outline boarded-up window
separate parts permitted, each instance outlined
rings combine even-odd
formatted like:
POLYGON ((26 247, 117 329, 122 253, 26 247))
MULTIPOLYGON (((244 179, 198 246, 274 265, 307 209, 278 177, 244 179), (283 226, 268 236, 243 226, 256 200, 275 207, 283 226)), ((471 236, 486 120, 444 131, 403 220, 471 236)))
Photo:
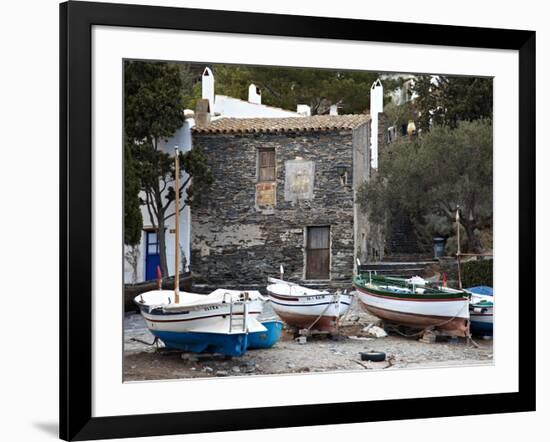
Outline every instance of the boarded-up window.
POLYGON ((326 226, 318 227, 307 227, 306 237, 306 279, 330 279, 330 227, 326 226))
POLYGON ((275 149, 260 149, 258 152, 259 177, 259 181, 275 181, 275 149))

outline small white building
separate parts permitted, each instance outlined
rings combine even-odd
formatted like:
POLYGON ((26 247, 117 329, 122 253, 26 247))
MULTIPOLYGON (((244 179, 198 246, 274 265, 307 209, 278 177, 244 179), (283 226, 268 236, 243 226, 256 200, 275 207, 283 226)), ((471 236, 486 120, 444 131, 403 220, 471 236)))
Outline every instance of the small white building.
MULTIPOLYGON (((202 75, 202 99, 207 99, 212 119, 227 117, 238 118, 260 118, 303 117, 299 113, 261 104, 261 91, 254 83, 249 86, 248 101, 222 95, 215 95, 215 80, 211 69, 206 67, 202 75)), ((157 233, 152 223, 146 206, 142 206, 143 230, 141 241, 137 247, 133 248, 125 246, 124 275, 124 283, 137 283, 156 278, 156 269, 160 261, 157 233)), ((195 124, 193 111, 185 110, 186 119, 184 123, 171 138, 160 143, 160 148, 173 156, 175 145, 184 153, 192 148, 191 130, 195 124)), ((187 206, 180 215, 180 242, 179 246, 183 272, 188 269, 190 258, 190 235, 191 215, 190 210, 187 206)), ((175 230, 174 216, 166 221, 166 253, 170 277, 174 275, 175 230)), ((168 213, 172 212, 169 207, 168 213)))

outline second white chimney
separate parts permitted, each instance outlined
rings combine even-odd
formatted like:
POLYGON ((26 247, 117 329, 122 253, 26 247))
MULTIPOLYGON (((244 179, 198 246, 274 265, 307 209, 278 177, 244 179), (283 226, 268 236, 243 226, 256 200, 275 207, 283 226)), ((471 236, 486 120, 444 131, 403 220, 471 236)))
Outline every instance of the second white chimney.
POLYGON ((257 104, 261 104, 261 91, 256 85, 252 84, 250 84, 249 88, 248 97, 248 101, 251 103, 257 104))

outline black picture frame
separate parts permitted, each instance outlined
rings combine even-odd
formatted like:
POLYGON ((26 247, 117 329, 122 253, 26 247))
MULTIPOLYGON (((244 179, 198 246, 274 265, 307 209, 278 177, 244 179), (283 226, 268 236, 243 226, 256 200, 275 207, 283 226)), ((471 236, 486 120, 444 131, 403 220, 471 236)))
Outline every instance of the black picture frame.
POLYGON ((130 5, 70 1, 60 5, 60 308, 60 438, 67 440, 83 440, 298 426, 527 411, 535 411, 535 32, 531 31, 359 20, 130 5), (361 402, 139 415, 92 417, 92 199, 92 138, 91 31, 93 25, 203 31, 316 38, 517 50, 519 54, 519 276, 521 281, 523 302, 519 303, 519 392, 361 402))

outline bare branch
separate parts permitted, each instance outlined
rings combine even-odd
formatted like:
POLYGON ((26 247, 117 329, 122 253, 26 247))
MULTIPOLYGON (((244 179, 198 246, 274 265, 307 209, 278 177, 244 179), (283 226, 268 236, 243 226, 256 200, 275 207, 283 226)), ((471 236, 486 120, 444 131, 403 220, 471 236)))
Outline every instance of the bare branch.
POLYGON ((187 186, 187 185, 190 181, 191 180, 191 176, 189 175, 182 185, 180 187, 180 192, 184 190, 187 186))
MULTIPOLYGON (((168 215, 164 218, 166 220, 174 216, 175 216, 175 210, 174 212, 168 215)), ((185 203, 181 208, 180 206, 179 212, 181 213, 187 206, 185 203)))
POLYGON ((146 192, 146 205, 151 223, 155 229, 157 229, 157 225, 155 221, 155 217, 153 216, 152 209, 150 205, 150 199, 149 192, 146 192))
POLYGON ((146 190, 147 203, 151 208, 154 213, 158 219, 159 212, 158 211, 157 207, 156 207, 154 199, 150 189, 146 190))

